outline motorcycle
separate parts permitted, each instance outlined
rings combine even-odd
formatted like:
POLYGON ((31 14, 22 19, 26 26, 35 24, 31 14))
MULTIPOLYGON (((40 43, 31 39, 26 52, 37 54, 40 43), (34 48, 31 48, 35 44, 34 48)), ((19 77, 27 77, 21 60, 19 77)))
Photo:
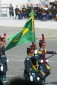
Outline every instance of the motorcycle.
POLYGON ((4 69, 3 64, 0 60, 0 81, 2 79, 3 69, 4 69))
POLYGON ((45 78, 41 76, 43 75, 39 72, 33 73, 28 73, 25 69, 24 71, 24 76, 25 80, 26 80, 37 83, 39 85, 44 85, 45 83, 45 78))
POLYGON ((6 61, 3 61, 3 57, 0 61, 0 80, 4 83, 8 82, 6 80, 6 72, 8 69, 7 64, 8 60, 6 58, 6 61))

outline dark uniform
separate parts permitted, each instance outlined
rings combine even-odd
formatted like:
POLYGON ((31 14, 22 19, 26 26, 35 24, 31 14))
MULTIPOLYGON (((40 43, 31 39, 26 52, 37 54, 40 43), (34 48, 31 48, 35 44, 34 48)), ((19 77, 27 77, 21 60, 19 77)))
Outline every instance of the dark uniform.
MULTIPOLYGON (((57 52, 55 51, 47 51, 45 48, 45 42, 42 40, 39 41, 39 46, 40 48, 38 52, 39 60, 39 69, 43 71, 44 72, 46 77, 50 74, 50 70, 51 68, 48 63, 45 56, 47 54, 55 54, 57 52)), ((45 81, 44 79, 43 83, 45 81)), ((42 84, 44 85, 44 83, 42 84)))
POLYGON ((43 74, 39 71, 38 71, 37 67, 38 67, 36 64, 37 59, 38 61, 38 54, 37 56, 33 55, 33 51, 34 52, 32 48, 28 48, 27 50, 28 58, 27 56, 24 63, 25 65, 24 75, 27 80, 34 81, 38 83, 44 79, 45 77, 45 75, 41 75, 43 74), (30 79, 32 75, 33 79, 32 80, 30 79))
POLYGON ((28 58, 27 56, 24 63, 25 65, 24 75, 27 80, 30 80, 30 77, 33 71, 32 70, 32 63, 30 55, 30 48, 27 48, 27 50, 28 58))
POLYGON ((5 53, 5 48, 4 43, 2 39, 2 37, 0 37, 0 78, 2 81, 6 81, 6 77, 7 65, 7 59, 5 53))

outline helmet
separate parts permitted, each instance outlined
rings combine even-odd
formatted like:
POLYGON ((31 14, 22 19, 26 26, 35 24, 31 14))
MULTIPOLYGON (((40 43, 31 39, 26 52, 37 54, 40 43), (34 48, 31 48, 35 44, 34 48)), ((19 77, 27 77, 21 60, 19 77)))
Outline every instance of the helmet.
POLYGON ((5 44, 6 40, 6 35, 5 32, 3 38, 0 34, 0 45, 5 44))
POLYGON ((30 52, 30 48, 27 48, 27 54, 31 53, 30 52))
POLYGON ((31 46, 30 44, 30 48, 35 49, 36 49, 36 46, 33 41, 31 46))
POLYGON ((34 52, 33 48, 27 48, 27 53, 29 56, 29 53, 33 53, 34 52))
POLYGON ((43 40, 39 40, 39 46, 40 48, 45 45, 45 42, 43 40))

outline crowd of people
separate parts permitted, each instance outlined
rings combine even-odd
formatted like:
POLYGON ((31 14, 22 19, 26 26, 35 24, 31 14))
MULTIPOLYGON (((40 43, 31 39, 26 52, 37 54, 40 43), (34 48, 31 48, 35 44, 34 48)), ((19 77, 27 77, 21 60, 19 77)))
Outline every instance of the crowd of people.
POLYGON ((21 10, 18 6, 17 4, 15 9, 14 10, 12 4, 10 4, 9 8, 9 12, 10 18, 12 15, 13 17, 15 13, 15 20, 18 16, 18 19, 29 18, 30 16, 30 14, 33 10, 35 19, 40 20, 50 20, 54 19, 57 20, 57 1, 55 0, 51 5, 50 3, 48 7, 48 5, 43 6, 36 4, 36 6, 33 6, 33 4, 29 5, 28 3, 26 7, 24 4, 21 10))

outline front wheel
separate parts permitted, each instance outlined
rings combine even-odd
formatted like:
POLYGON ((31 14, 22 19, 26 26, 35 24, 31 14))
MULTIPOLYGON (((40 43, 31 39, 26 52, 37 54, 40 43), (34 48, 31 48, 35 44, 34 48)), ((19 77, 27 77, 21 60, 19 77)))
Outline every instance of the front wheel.
POLYGON ((42 80, 41 83, 41 85, 45 85, 45 80, 42 80))
POLYGON ((29 77, 28 73, 24 70, 24 77, 26 80, 30 80, 29 77))

